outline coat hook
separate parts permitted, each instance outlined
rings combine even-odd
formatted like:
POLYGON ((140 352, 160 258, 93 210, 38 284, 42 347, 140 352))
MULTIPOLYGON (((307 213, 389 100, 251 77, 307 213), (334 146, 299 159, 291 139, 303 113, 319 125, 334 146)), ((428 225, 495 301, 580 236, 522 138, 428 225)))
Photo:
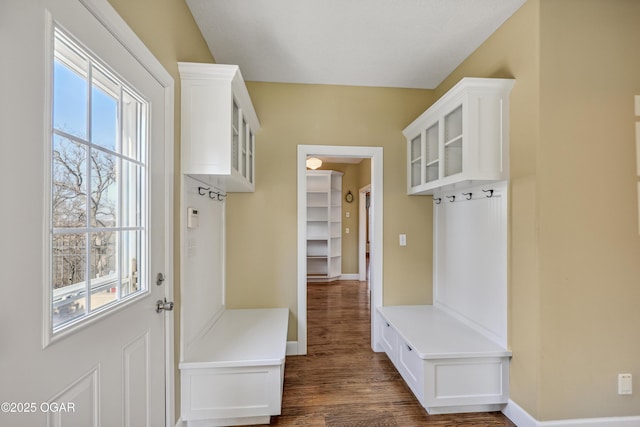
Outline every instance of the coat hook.
POLYGON ((467 196, 466 198, 467 200, 471 200, 472 198, 472 193, 470 192, 468 193, 461 193, 466 196, 467 196))
POLYGON ((209 194, 210 199, 214 200, 223 201, 226 196, 227 195, 220 192, 212 190, 211 191, 210 189, 209 194))
POLYGON ((451 200, 448 201, 453 202, 455 201, 455 195, 451 196, 445 196, 451 200))
POLYGON ((487 190, 483 190, 485 189, 481 190, 486 193, 488 192, 489 194, 485 197, 490 198, 493 196, 494 191, 493 189, 487 190))
POLYGON ((436 204, 440 204, 442 199, 440 198, 436 198, 432 199, 434 200, 436 204))
POLYGON ((209 188, 200 187, 199 185, 198 190, 198 194, 202 196, 206 194, 206 190, 207 191, 211 189, 209 188), (204 193, 203 191, 204 189, 204 193))

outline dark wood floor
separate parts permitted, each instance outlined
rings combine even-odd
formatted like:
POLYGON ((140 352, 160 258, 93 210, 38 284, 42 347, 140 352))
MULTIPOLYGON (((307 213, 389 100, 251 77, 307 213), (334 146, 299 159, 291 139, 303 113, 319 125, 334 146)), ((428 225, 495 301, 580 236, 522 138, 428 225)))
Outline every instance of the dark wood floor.
POLYGON ((515 427, 513 423, 499 412, 450 415, 428 415, 413 395, 384 353, 375 353, 371 350, 369 298, 365 282, 344 281, 331 284, 308 284, 308 355, 287 357, 286 363, 282 415, 271 418, 271 425, 280 426, 372 427, 393 426, 405 427, 420 426, 456 426, 515 427))

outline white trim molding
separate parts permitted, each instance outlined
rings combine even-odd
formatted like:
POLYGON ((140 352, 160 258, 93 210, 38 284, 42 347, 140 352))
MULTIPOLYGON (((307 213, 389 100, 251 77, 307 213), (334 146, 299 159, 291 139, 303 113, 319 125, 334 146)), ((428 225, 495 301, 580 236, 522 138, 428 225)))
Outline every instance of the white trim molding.
POLYGON ((636 427, 640 426, 640 416, 614 417, 588 418, 542 421, 538 421, 517 404, 510 399, 508 404, 501 412, 519 427, 611 427, 636 427))
POLYGON ((296 341, 287 341, 286 346, 286 356, 289 356, 298 355, 298 342, 296 341))
POLYGON ((371 184, 369 184, 359 189, 359 227, 358 231, 359 235, 358 240, 358 259, 359 281, 367 281, 367 266, 366 262, 367 250, 367 220, 366 193, 371 191, 371 184))

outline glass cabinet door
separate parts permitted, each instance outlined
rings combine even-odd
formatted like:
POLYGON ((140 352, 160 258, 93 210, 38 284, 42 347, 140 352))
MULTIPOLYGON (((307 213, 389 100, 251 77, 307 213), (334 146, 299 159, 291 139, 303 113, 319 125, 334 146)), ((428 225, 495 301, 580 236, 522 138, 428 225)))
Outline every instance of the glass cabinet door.
POLYGON ((444 167, 444 176, 450 176, 462 172, 463 148, 463 140, 462 127, 463 119, 462 104, 444 117, 444 158, 445 162, 444 167))
POLYGON ((233 102, 232 125, 232 168, 237 171, 239 170, 239 161, 240 125, 239 127, 240 113, 239 108, 234 98, 233 102))
POLYGON ((411 160, 410 164, 411 172, 411 185, 412 187, 420 185, 422 183, 421 172, 422 150, 422 142, 421 133, 411 140, 410 144, 411 160))
POLYGON ((247 173, 248 143, 248 127, 243 116, 242 123, 241 130, 242 128, 241 148, 240 171, 241 175, 246 178, 247 177, 247 173))
POLYGON ((426 130, 426 156, 425 169, 426 182, 430 182, 439 179, 439 123, 437 122, 426 130))
POLYGON ((247 178, 250 183, 254 183, 254 137, 251 128, 247 127, 247 133, 246 131, 247 139, 248 159, 247 164, 247 178))

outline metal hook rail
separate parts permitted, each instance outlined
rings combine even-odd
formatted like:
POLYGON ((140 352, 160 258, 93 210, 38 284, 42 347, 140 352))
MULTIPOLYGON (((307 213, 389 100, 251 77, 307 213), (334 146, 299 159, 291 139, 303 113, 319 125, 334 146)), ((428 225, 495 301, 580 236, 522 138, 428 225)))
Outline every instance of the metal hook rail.
POLYGON ((210 187, 203 187, 199 186, 198 189, 198 194, 201 196, 206 196, 208 191, 208 194, 209 198, 215 200, 220 201, 224 201, 227 195, 221 190, 214 187, 213 191, 210 187))
MULTIPOLYGON (((457 198, 458 201, 462 201, 467 200, 467 201, 474 200, 473 196, 474 192, 463 192, 461 196, 465 196, 464 199, 457 198)), ((480 190, 484 193, 489 193, 484 197, 489 198, 494 197, 494 189, 480 190)), ((448 198, 450 203, 456 202, 456 195, 454 194, 452 195, 445 195, 444 197, 448 198)), ((433 200, 436 205, 440 205, 442 202, 442 197, 434 197, 433 200)), ((476 196, 475 200, 479 199, 476 196)))

